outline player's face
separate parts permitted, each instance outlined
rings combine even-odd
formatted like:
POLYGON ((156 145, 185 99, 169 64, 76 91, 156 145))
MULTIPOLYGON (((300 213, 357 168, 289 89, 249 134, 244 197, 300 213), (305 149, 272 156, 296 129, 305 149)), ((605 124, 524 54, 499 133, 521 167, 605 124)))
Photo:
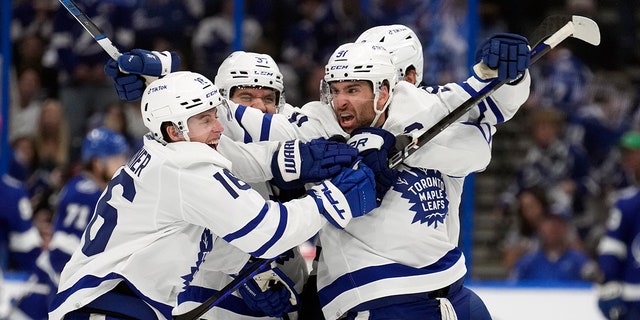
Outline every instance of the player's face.
POLYGON ((371 85, 366 81, 341 81, 330 83, 331 99, 336 116, 340 125, 345 132, 350 133, 357 128, 369 126, 375 117, 375 113, 373 107, 374 94, 371 85))
POLYGON ((216 150, 221 134, 224 129, 217 117, 217 108, 213 108, 190 117, 187 122, 189 130, 188 134, 191 142, 201 142, 207 144, 216 150))
POLYGON ((238 104, 255 108, 265 113, 273 114, 276 113, 276 103, 277 95, 275 90, 270 88, 244 87, 236 87, 230 100, 238 104))

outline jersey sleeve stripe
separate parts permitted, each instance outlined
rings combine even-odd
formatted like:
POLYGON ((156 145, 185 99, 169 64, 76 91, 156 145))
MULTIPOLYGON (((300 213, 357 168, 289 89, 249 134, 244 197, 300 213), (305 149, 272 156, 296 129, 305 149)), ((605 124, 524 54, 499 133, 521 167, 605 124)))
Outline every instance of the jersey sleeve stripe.
POLYGON ((288 211, 283 204, 278 202, 280 217, 279 223, 276 231, 270 240, 265 243, 262 247, 252 253, 252 255, 256 257, 260 257, 264 255, 276 242, 280 240, 286 228, 288 220, 288 211))
POLYGON ((269 209, 267 202, 265 204, 255 218, 250 221, 243 227, 237 231, 229 234, 222 238, 229 243, 246 235, 252 232, 265 217, 269 209))
POLYGON ((471 96, 473 96, 477 94, 477 91, 470 86, 467 82, 462 82, 464 83, 458 83, 462 89, 466 92, 471 96))
POLYGON ((260 141, 268 141, 269 139, 271 128, 273 114, 264 114, 262 126, 261 125, 260 141))
POLYGON ((242 119, 247 107, 242 105, 238 105, 234 114, 234 116, 238 124, 242 129, 244 133, 243 143, 248 143, 253 142, 252 138, 242 122, 242 119))
POLYGON ((490 97, 488 97, 484 100, 488 103, 491 110, 495 116, 498 125, 499 124, 504 122, 504 116, 501 112, 495 101, 490 97))

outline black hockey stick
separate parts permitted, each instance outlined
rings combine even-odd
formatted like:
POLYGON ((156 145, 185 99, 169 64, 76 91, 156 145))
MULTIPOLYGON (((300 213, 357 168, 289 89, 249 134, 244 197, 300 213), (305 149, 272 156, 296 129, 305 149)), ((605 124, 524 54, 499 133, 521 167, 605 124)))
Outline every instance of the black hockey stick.
POLYGON ((228 284, 197 307, 183 314, 173 316, 173 320, 195 320, 205 313, 239 288, 248 280, 258 274, 271 269, 270 263, 276 259, 274 258, 270 259, 259 259, 254 262, 246 269, 242 273, 237 276, 228 284))
POLYGON ((115 47, 109 39, 100 28, 95 25, 92 21, 77 5, 73 0, 58 0, 74 17, 85 29, 96 41, 110 57, 117 61, 118 58, 121 54, 119 50, 115 47))
MULTIPOLYGON (((118 61, 118 57, 123 54, 115 47, 111 41, 99 27, 81 10, 73 0, 58 0, 84 28, 113 60, 118 61)), ((146 84, 151 83, 155 78, 151 76, 141 75, 145 80, 146 84)), ((120 72, 127 73, 121 69, 120 69, 120 72)))
MULTIPOLYGON (((576 38, 596 46, 600 44, 600 34, 598 25, 592 20, 588 18, 580 16, 553 15, 546 18, 536 29, 530 39, 537 40, 536 44, 531 50, 530 64, 534 63, 564 40, 570 37, 576 38)), ((389 168, 394 168, 401 164, 408 157, 454 122, 460 118, 482 100, 486 98, 496 90, 506 83, 507 80, 499 81, 496 79, 489 83, 475 95, 471 97, 434 125, 418 137, 412 140, 401 150, 389 158, 389 168)), ((487 75, 487 78, 491 78, 497 75, 496 71, 485 67, 483 70, 476 69, 476 73, 487 75)))

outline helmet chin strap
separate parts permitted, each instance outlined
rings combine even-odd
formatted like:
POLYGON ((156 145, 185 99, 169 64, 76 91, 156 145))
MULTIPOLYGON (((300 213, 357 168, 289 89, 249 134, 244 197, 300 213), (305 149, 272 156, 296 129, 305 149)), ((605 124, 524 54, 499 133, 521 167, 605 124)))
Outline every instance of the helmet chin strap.
POLYGON ((375 127, 376 124, 380 117, 386 110, 389 103, 388 99, 381 111, 377 109, 377 103, 379 99, 380 88, 374 93, 373 106, 374 112, 376 115, 370 125, 370 127, 375 127))

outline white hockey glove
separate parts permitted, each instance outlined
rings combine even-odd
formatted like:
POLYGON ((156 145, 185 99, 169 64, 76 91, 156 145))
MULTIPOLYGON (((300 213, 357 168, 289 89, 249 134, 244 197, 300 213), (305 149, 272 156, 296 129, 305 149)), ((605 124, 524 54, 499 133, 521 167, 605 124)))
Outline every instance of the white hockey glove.
POLYGON ((330 181, 325 181, 311 188, 308 192, 315 200, 321 214, 333 225, 337 228, 344 229, 352 218, 361 216, 367 214, 377 206, 376 203, 375 179, 372 170, 362 163, 357 163, 355 168, 345 168, 334 178, 330 181))
POLYGON ((358 150, 345 143, 328 140, 321 138, 304 143, 297 140, 292 140, 283 142, 279 150, 273 156, 271 165, 272 171, 274 177, 273 181, 275 185, 282 189, 293 189, 301 187, 306 183, 313 182, 318 182, 332 177, 339 173, 341 169, 352 165, 358 154, 358 150))
POLYGON ((274 268, 259 274, 248 280, 238 289, 240 294, 249 308, 255 311, 262 312, 268 316, 273 317, 282 317, 287 313, 293 311, 297 308, 299 301, 298 293, 294 289, 294 284, 279 268, 274 268))
POLYGON ((622 283, 615 281, 610 281, 603 284, 597 284, 596 289, 598 296, 598 307, 607 319, 623 319, 627 311, 626 303, 622 299, 622 283))

